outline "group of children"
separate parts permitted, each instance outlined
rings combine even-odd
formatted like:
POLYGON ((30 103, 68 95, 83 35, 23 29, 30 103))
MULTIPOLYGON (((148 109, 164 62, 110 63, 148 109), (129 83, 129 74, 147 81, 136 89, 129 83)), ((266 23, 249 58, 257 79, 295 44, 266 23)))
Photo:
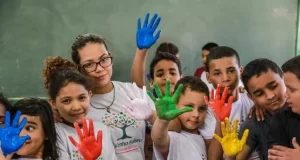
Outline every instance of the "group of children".
POLYGON ((71 47, 72 61, 58 57, 50 57, 46 59, 42 75, 44 79, 44 86, 48 95, 48 100, 36 98, 24 98, 11 106, 4 96, 0 94, 0 122, 2 126, 0 130, 1 152, 0 160, 5 159, 35 160, 46 159, 77 160, 81 159, 90 160, 135 160, 166 159, 170 160, 195 159, 236 159, 240 160, 251 159, 297 159, 300 155, 300 130, 296 129, 300 122, 300 69, 300 55, 287 61, 281 68, 271 60, 262 58, 251 61, 243 68, 240 64, 239 54, 232 48, 211 43, 203 47, 202 59, 205 66, 197 70, 194 76, 187 76, 183 75, 179 58, 179 51, 175 44, 167 42, 162 43, 157 50, 151 63, 149 74, 145 68, 148 52, 151 46, 155 44, 159 37, 160 31, 155 34, 161 19, 156 13, 148 23, 150 14, 146 14, 143 26, 139 18, 136 36, 137 48, 131 72, 133 84, 110 80, 113 73, 113 54, 109 52, 108 46, 103 38, 95 34, 86 34, 77 36, 71 47), (146 88, 146 77, 149 81, 150 85, 147 97, 146 88))

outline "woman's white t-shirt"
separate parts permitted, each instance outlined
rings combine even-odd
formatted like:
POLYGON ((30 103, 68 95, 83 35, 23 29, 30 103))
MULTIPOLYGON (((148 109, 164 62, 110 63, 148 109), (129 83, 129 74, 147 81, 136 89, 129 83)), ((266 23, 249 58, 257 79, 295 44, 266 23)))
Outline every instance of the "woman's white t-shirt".
MULTIPOLYGON (((101 122, 109 127, 112 135, 112 139, 115 149, 118 160, 145 160, 144 153, 145 129, 145 122, 137 120, 128 113, 125 106, 131 106, 130 102, 124 93, 119 91, 121 88, 126 89, 126 86, 134 91, 134 87, 132 83, 126 83, 115 81, 113 81, 115 92, 113 89, 111 92, 104 94, 96 94, 92 96, 91 103, 87 117, 94 120, 94 122, 101 122), (110 108, 110 113, 104 108, 108 107, 112 102, 115 95, 115 99, 112 106, 110 108), (97 108, 102 108, 100 109, 94 109, 97 108)), ((148 103, 151 107, 151 108, 155 109, 155 106, 152 100, 147 96, 148 103)), ((142 94, 142 89, 139 89, 141 94, 142 94)))

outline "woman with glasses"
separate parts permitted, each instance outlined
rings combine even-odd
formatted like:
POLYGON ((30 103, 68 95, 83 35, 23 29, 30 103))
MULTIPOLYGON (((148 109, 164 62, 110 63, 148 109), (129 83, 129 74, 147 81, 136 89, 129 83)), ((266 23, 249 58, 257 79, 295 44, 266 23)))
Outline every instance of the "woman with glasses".
MULTIPOLYGON (((78 65, 81 72, 91 80, 92 84, 92 90, 93 96, 90 105, 90 111, 87 116, 97 122, 98 121, 102 122, 111 128, 112 138, 118 159, 121 160, 143 160, 144 158, 145 125, 144 121, 137 120, 126 112, 126 106, 130 107, 131 103, 123 92, 119 92, 121 88, 132 91, 132 93, 142 92, 142 90, 130 83, 125 83, 111 80, 113 69, 112 67, 113 63, 113 59, 112 55, 108 50, 105 40, 99 36, 94 34, 87 34, 83 35, 79 35, 72 44, 72 60, 78 65)), ((147 95, 148 106, 149 104, 153 109, 155 108, 153 103, 147 95)), ((103 146, 107 146, 104 143, 103 146)))

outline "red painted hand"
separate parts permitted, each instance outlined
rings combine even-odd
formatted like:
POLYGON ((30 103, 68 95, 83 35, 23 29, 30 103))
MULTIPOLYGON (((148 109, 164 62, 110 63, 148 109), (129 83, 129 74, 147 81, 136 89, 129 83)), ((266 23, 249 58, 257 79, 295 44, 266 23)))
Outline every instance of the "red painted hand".
POLYGON ((220 121, 224 121, 225 118, 230 116, 231 108, 232 108, 233 98, 232 96, 229 97, 228 102, 229 103, 225 104, 226 98, 228 94, 228 87, 225 87, 221 98, 221 88, 219 84, 216 91, 216 95, 215 97, 214 90, 212 90, 210 98, 210 101, 208 101, 208 97, 206 96, 204 97, 207 104, 208 105, 211 107, 217 117, 220 121))
POLYGON ((69 138, 73 145, 77 147, 84 158, 86 160, 94 160, 98 158, 101 154, 102 150, 102 131, 100 130, 98 131, 97 140, 95 139, 94 132, 94 128, 93 121, 91 120, 89 120, 89 132, 88 130, 87 123, 85 118, 82 118, 83 134, 82 133, 79 126, 77 122, 73 123, 80 141, 80 143, 77 143, 72 136, 69 136, 69 138))

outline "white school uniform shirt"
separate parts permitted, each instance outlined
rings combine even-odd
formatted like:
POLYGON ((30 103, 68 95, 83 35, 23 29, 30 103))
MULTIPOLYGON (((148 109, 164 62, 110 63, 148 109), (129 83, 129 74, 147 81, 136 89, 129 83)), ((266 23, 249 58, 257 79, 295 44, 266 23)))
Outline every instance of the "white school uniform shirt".
MULTIPOLYGON (((239 96, 237 101, 232 103, 232 107, 231 112, 229 118, 232 126, 234 122, 234 119, 238 119, 239 120, 238 125, 238 131, 241 125, 246 119, 247 118, 251 108, 252 108, 254 104, 252 100, 248 98, 247 93, 245 92, 243 93, 239 93, 238 96, 239 96)), ((200 134, 205 138, 203 139, 212 139, 215 131, 216 121, 214 114, 211 108, 209 108, 203 125, 199 130, 200 134)))
MULTIPOLYGON (((83 158, 77 147, 75 147, 69 139, 68 137, 71 135, 78 144, 80 141, 76 132, 75 128, 62 123, 57 123, 55 124, 57 135, 57 140, 59 151, 59 160, 83 160, 83 158)), ((102 130, 102 151, 101 155, 95 160, 117 160, 117 157, 115 153, 115 149, 112 142, 111 137, 110 131, 109 130, 106 126, 101 123, 94 122, 94 131, 95 137, 97 140, 97 135, 99 130, 102 130)))
MULTIPOLYGON (((169 151, 167 159, 168 160, 207 160, 206 148, 204 140, 202 136, 200 135, 190 133, 183 131, 179 133, 171 131, 168 132, 170 139, 169 151)), ((164 160, 163 156, 162 155, 157 149, 154 144, 154 153, 157 160, 164 160)))
MULTIPOLYGON (((104 108, 108 106, 112 103, 114 95, 114 91, 104 94, 94 94, 91 100, 91 103, 87 117, 92 119, 96 122, 101 122, 108 126, 111 130, 112 138, 118 160, 145 160, 144 152, 145 130, 145 122, 137 120, 128 113, 126 111, 126 106, 130 106, 130 102, 128 100, 127 95, 124 95, 120 90, 121 88, 125 88, 126 85, 133 89, 133 83, 126 83, 115 81, 113 81, 115 92, 115 99, 112 106, 110 108, 110 113, 105 109, 95 109, 94 107, 100 108, 104 108)), ((148 102, 151 108, 155 109, 155 105, 148 95, 147 97, 148 102)), ((140 93, 142 93, 142 89, 140 89, 140 93)))

